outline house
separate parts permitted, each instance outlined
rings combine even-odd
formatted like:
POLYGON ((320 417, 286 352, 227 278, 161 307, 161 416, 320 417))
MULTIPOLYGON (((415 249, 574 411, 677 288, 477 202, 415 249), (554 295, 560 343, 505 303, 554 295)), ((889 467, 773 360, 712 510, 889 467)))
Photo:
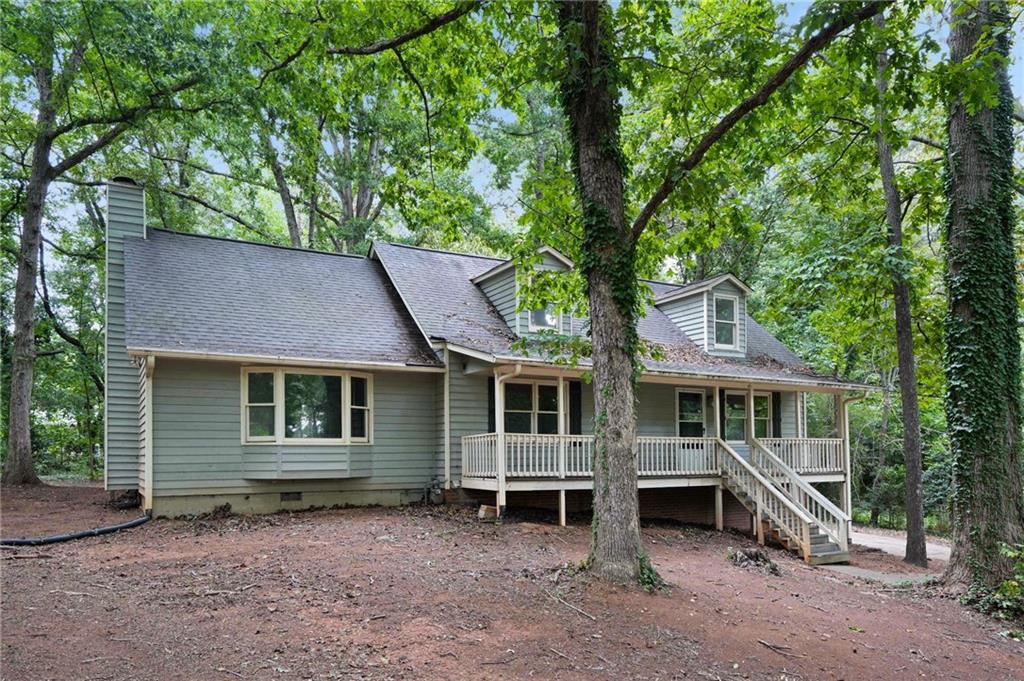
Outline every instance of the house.
MULTIPOLYGON (((517 310, 517 271, 513 261, 377 242, 365 257, 317 252, 146 228, 143 191, 128 180, 108 185, 106 489, 139 491, 145 509, 166 516, 204 512, 227 503, 238 512, 260 512, 340 504, 397 504, 421 500, 429 488, 491 504, 557 508, 563 524, 567 511, 587 509, 592 486, 593 392, 584 378, 585 363, 571 368, 517 348, 516 340, 546 330, 578 335, 585 321, 542 310, 517 310)), ((845 560, 850 512, 850 472, 846 404, 868 387, 817 374, 750 317, 746 309, 747 286, 729 274, 685 285, 648 281, 654 297, 638 327, 642 338, 664 350, 658 360, 647 360, 638 388, 637 462, 642 514, 746 529, 782 542, 812 563, 845 560), (809 392, 835 396, 837 432, 830 438, 808 438, 805 408, 809 392), (840 488, 832 501, 814 485, 829 482, 840 488)), ((565 270, 573 264, 554 249, 540 251, 540 268, 565 270)))

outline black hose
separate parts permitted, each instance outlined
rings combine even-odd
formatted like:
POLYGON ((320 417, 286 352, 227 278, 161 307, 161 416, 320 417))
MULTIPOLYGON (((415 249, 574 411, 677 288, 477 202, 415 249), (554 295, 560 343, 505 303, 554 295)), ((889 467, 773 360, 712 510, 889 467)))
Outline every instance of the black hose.
POLYGON ((108 534, 142 525, 152 518, 148 511, 145 515, 127 522, 110 526, 90 529, 74 533, 62 534, 39 538, 24 538, 0 539, 0 545, 9 546, 36 546, 52 544, 72 540, 108 534))

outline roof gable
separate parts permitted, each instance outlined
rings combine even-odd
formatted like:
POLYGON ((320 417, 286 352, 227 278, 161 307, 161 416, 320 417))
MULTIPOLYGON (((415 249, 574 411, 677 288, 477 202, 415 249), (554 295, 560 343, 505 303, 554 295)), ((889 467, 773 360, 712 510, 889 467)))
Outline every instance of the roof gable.
POLYGON ((655 305, 661 305, 709 290, 724 282, 730 282, 745 294, 750 294, 751 290, 743 281, 728 272, 715 276, 687 284, 679 285, 673 290, 655 296, 655 305))

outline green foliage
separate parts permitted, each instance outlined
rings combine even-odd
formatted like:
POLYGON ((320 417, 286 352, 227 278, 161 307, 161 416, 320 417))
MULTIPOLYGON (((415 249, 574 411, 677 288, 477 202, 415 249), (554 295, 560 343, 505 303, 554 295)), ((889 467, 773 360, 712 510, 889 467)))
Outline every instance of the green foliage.
POLYGON ((654 567, 647 553, 641 551, 638 556, 639 571, 638 574, 638 582, 643 589, 649 593, 665 588, 667 584, 654 567))
MULTIPOLYGON (((1001 556, 1009 560, 1012 566, 1010 576, 992 590, 979 583, 973 584, 964 598, 965 602, 998 619, 1015 623, 1024 628, 1024 544, 1010 545, 1003 543, 999 549, 1001 556)), ((1010 637, 1024 641, 1024 629, 1009 632, 1010 637)))

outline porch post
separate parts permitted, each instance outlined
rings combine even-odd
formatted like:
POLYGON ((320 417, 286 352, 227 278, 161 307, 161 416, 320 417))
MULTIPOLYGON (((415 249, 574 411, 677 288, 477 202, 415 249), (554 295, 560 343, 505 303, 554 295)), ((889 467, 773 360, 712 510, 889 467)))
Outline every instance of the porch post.
POLYGON ((503 381, 504 375, 500 374, 495 370, 494 388, 495 392, 495 416, 496 444, 495 459, 497 486, 497 515, 500 519, 503 515, 506 504, 506 453, 504 419, 504 398, 503 381))
POLYGON ((721 417, 720 390, 718 386, 713 386, 713 424, 712 432, 716 438, 722 438, 721 427, 721 417))
POLYGON ((715 487, 715 526, 718 531, 722 531, 724 527, 723 498, 723 490, 721 484, 720 484, 715 487))
MULTIPOLYGON (((567 430, 566 423, 567 414, 566 403, 566 394, 564 377, 559 374, 557 386, 558 412, 558 433, 559 437, 558 462, 559 478, 564 479, 566 475, 566 444, 564 436, 567 430)), ((559 525, 564 527, 566 523, 566 508, 565 489, 561 488, 559 492, 559 525)))
POLYGON ((845 513, 852 518, 852 487, 849 430, 848 404, 841 393, 837 393, 836 399, 839 406, 839 411, 841 427, 840 436, 842 440, 841 446, 844 478, 842 488, 842 508, 845 513))
POLYGON ((755 433, 754 428, 754 391, 752 385, 748 385, 747 393, 746 426, 746 440, 752 447, 755 433))

